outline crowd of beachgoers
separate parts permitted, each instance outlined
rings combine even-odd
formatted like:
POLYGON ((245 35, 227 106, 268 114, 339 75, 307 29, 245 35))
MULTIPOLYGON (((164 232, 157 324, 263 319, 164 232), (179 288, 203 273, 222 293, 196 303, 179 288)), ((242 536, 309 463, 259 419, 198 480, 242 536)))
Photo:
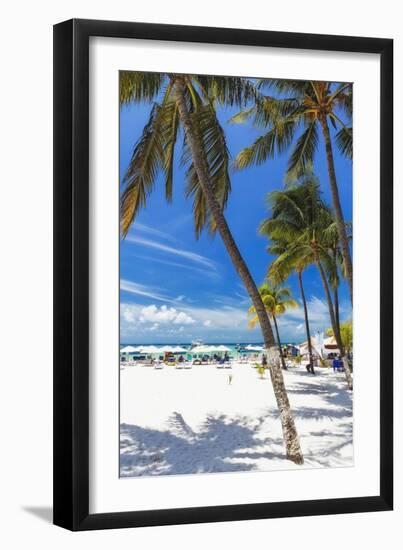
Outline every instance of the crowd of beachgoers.
MULTIPOLYGON (((252 364, 256 366, 267 367, 266 351, 261 344, 235 345, 215 345, 193 344, 191 345, 169 345, 159 346, 151 345, 137 346, 125 345, 120 350, 120 361, 121 367, 138 366, 149 366, 159 370, 167 366, 173 366, 178 369, 184 368, 189 369, 194 365, 214 365, 218 368, 231 368, 233 364, 252 364)), ((319 337, 311 338, 311 347, 314 351, 314 367, 331 367, 335 370, 343 371, 343 367, 338 350, 333 338, 324 339, 319 337)), ((300 366, 306 367, 310 365, 307 341, 299 345, 291 344, 282 346, 282 353, 285 368, 300 366)))

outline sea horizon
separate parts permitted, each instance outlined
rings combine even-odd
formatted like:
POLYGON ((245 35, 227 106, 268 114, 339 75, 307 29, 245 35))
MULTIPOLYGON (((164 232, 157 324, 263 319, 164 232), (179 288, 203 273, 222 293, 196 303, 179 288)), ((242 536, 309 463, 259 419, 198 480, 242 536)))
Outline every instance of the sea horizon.
MULTIPOLYGON (((200 345, 210 346, 215 345, 223 345, 235 347, 236 346, 245 346, 249 345, 256 346, 264 346, 264 343, 261 341, 250 342, 252 341, 242 342, 213 341, 207 341, 195 339, 194 341, 190 342, 177 341, 173 342, 146 342, 148 343, 140 342, 126 341, 120 343, 120 346, 153 346, 190 346, 196 342, 196 341, 200 343, 200 345)), ((281 345, 300 345, 304 340, 300 341, 302 342, 290 341, 281 342, 281 345)))

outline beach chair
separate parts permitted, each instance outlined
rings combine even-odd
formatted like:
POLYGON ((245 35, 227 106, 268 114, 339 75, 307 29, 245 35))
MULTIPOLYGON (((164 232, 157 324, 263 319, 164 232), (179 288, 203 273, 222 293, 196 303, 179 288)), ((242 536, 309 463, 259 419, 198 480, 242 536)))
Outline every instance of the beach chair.
POLYGON ((344 368, 342 360, 336 359, 334 359, 333 362, 333 372, 343 372, 344 370, 344 368))

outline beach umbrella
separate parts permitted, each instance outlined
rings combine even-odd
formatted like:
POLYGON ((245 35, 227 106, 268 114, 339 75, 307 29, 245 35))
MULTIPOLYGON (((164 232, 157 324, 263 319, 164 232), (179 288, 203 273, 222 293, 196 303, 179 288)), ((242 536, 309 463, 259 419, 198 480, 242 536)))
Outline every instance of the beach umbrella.
POLYGON ((139 351, 140 351, 140 349, 139 347, 135 347, 128 345, 121 349, 120 348, 120 353, 135 353, 139 351))
POLYGON ((164 345, 166 346, 162 346, 160 349, 161 352, 170 353, 168 352, 174 353, 175 347, 176 346, 170 345, 164 345))
POLYGON ((194 348, 190 350, 190 353, 194 354, 207 353, 211 353, 212 346, 200 345, 199 346, 195 346, 194 348))
POLYGON ((218 347, 213 350, 215 351, 222 352, 226 353, 224 352, 230 352, 231 350, 231 349, 224 345, 222 345, 218 346, 218 347))
POLYGON ((256 346, 258 345, 252 346, 254 345, 249 345, 245 347, 245 350, 249 351, 253 351, 258 352, 263 351, 263 347, 261 346, 256 346))
POLYGON ((161 353, 162 349, 152 345, 148 346, 141 346, 139 350, 141 354, 156 354, 161 353))
POLYGON ((204 352, 209 353, 213 353, 219 351, 219 346, 213 345, 208 345, 204 346, 201 347, 204 347, 204 352))

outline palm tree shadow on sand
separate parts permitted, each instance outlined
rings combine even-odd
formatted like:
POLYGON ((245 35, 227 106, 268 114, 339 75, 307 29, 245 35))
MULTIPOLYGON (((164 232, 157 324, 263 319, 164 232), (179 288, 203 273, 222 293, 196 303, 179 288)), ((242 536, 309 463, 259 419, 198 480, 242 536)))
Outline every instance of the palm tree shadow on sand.
POLYGON ((281 438, 262 439, 257 437, 261 421, 257 421, 255 426, 246 425, 246 418, 230 418, 224 415, 208 415, 199 432, 194 432, 179 413, 175 412, 168 420, 168 430, 159 430, 121 423, 120 464, 121 477, 178 474, 189 474, 213 472, 247 471, 255 469, 253 461, 259 458, 273 459, 281 457, 283 453, 283 444, 281 438), (268 451, 268 444, 278 450, 278 452, 268 451))
MULTIPOLYGON (((291 466, 285 457, 282 437, 265 437, 266 432, 262 435, 261 429, 266 421, 278 416, 277 410, 269 409, 251 425, 250 420, 245 417, 232 418, 225 415, 209 415, 199 431, 195 432, 185 421, 182 415, 175 411, 168 420, 167 430, 160 430, 121 423, 120 432, 120 476, 125 477, 210 473, 260 470, 258 463, 267 465, 264 469, 277 469, 274 465, 284 461, 291 466)), ((337 431, 325 430, 321 425, 304 435, 309 438, 310 444, 305 455, 307 467, 349 466, 353 464, 343 458, 343 452, 352 442, 351 401, 346 399, 341 407, 315 409, 307 407, 297 407, 294 411, 295 419, 324 419, 331 418, 338 421, 337 431)), ((305 391, 304 387, 298 387, 297 391, 305 391)))

